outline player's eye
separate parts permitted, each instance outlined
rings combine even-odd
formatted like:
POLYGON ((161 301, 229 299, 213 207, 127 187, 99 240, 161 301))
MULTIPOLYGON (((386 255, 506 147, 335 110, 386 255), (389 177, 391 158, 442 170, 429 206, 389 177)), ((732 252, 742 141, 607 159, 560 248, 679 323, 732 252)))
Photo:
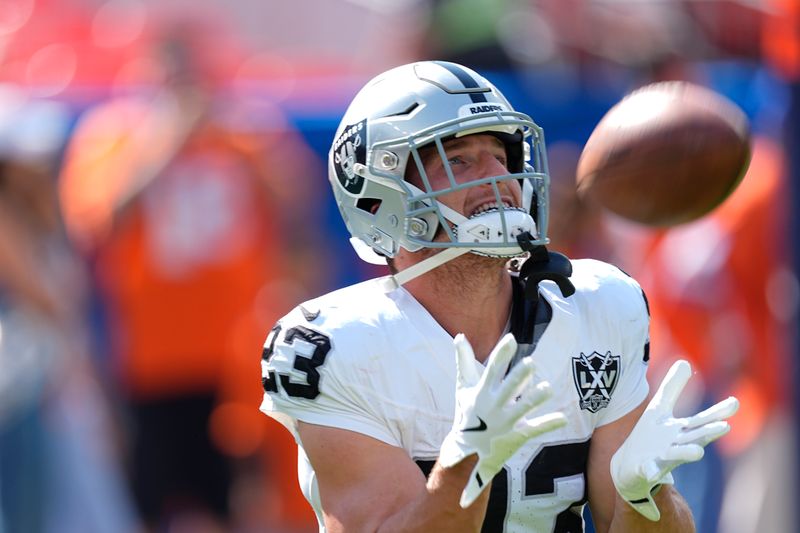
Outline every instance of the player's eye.
POLYGON ((464 163, 463 157, 459 156, 451 156, 453 157, 449 157, 447 161, 451 165, 455 165, 464 163))

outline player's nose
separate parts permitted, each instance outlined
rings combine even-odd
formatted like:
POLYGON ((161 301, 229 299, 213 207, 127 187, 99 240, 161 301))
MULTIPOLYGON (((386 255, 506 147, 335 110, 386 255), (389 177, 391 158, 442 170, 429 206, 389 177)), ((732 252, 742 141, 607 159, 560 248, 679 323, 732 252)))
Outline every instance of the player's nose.
MULTIPOLYGON (((521 185, 517 179, 500 179, 485 182, 477 186, 476 190, 495 196, 495 187, 501 197, 515 206, 521 206, 521 185)), ((480 178, 491 178, 509 175, 509 172, 505 164, 498 160, 495 155, 487 156, 481 166, 480 178)))
POLYGON ((479 178, 486 178, 504 175, 508 173, 506 166, 499 160, 496 155, 488 151, 482 151, 477 158, 478 165, 477 166, 479 178))
POLYGON ((508 173, 508 170, 505 164, 499 160, 497 156, 493 153, 487 151, 482 154, 482 159, 485 163, 486 168, 491 172, 491 176, 503 175, 508 173))

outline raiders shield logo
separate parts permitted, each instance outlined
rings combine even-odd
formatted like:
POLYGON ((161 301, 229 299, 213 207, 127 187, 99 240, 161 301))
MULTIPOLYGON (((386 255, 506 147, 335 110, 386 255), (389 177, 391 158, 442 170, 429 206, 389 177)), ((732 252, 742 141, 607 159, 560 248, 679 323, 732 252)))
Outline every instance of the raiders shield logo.
POLYGON ((364 187, 364 178, 357 174, 356 164, 364 165, 366 161, 366 119, 356 124, 346 127, 335 141, 333 148, 333 155, 337 177, 343 187, 352 194, 360 194, 364 187))
POLYGON ((587 356, 582 352, 579 357, 572 357, 574 381, 578 391, 580 407, 593 413, 597 412, 608 405, 618 380, 620 365, 620 356, 612 356, 611 352, 606 352, 604 356, 595 351, 591 355, 587 356))

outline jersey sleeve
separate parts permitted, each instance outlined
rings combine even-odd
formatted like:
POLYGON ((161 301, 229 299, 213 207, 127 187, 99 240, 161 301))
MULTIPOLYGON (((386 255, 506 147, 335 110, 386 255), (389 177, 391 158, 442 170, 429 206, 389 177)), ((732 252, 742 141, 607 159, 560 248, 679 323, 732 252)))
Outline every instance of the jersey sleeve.
POLYGON ((609 277, 605 289, 604 299, 606 306, 606 316, 611 318, 608 326, 619 338, 622 349, 620 362, 621 366, 619 380, 608 408, 600 411, 598 419, 598 426, 610 423, 622 417, 640 405, 646 398, 649 392, 649 387, 646 375, 649 358, 649 311, 645 295, 638 283, 632 277, 613 267, 613 273, 609 277))
POLYGON ((279 421, 297 437, 296 425, 297 421, 349 430, 369 436, 395 446, 400 446, 400 436, 383 410, 383 403, 375 400, 375 395, 365 383, 358 361, 358 354, 353 353, 348 337, 359 337, 346 329, 326 327, 326 321, 321 317, 310 324, 292 312, 276 325, 267 338, 262 358, 262 381, 264 392, 261 411, 279 421))

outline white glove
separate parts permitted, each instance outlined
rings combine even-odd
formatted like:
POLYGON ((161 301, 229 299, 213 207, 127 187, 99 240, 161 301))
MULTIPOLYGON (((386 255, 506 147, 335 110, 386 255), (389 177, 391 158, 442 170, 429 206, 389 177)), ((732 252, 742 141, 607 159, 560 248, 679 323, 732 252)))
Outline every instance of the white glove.
POLYGON ((439 464, 444 467, 453 466, 472 454, 478 454, 478 460, 462 493, 459 503, 463 509, 471 505, 511 456, 529 439, 566 425, 567 421, 561 411, 537 416, 534 409, 551 395, 549 383, 537 378, 531 358, 526 356, 505 375, 518 346, 512 334, 505 335, 491 352, 484 372, 481 376, 475 366, 475 357, 470 344, 462 333, 454 339, 457 371, 456 394, 456 410, 454 424, 441 446, 439 464))
POLYGON ((690 363, 679 359, 672 366, 631 433, 611 459, 611 475, 617 491, 632 507, 651 521, 660 520, 660 512, 653 499, 656 488, 662 484, 673 484, 671 471, 681 464, 700 460, 704 456, 704 446, 729 432, 730 426, 726 420, 738 410, 739 402, 735 397, 730 397, 695 415, 687 418, 673 418, 673 409, 692 373, 690 363))

